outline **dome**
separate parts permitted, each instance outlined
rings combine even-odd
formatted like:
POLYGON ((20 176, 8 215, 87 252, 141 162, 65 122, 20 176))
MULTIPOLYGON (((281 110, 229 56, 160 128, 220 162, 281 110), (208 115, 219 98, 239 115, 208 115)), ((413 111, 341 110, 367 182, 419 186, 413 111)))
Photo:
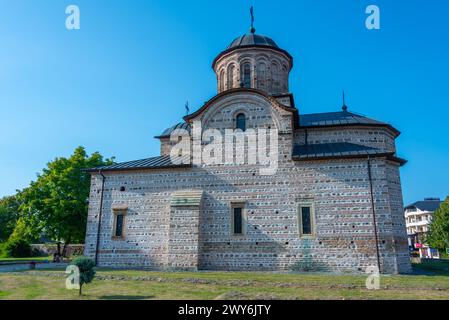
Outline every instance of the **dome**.
POLYGON ((184 122, 183 123, 179 123, 165 130, 160 136, 156 137, 157 138, 166 138, 171 136, 171 134, 177 130, 186 130, 187 132, 191 132, 191 128, 189 124, 184 122))
POLYGON ((235 50, 249 48, 256 48, 269 49, 274 50, 283 54, 291 61, 291 65, 293 65, 293 59, 291 55, 285 50, 279 47, 274 40, 267 36, 255 34, 254 33, 250 33, 239 37, 233 40, 226 49, 217 56, 214 60, 212 64, 213 70, 217 61, 226 54, 231 52, 235 50))
POLYGON ((236 48, 240 47, 253 46, 274 47, 273 48, 279 49, 278 45, 275 42, 275 41, 270 38, 266 36, 254 34, 246 34, 242 36, 237 38, 228 46, 227 50, 236 48))

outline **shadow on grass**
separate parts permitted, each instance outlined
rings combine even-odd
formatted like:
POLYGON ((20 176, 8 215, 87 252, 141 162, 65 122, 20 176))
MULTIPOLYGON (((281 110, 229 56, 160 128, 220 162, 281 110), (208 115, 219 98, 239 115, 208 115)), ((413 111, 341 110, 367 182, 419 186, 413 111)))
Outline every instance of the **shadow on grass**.
POLYGON ((102 296, 98 298, 101 300, 146 300, 151 299, 156 297, 154 296, 136 296, 118 295, 113 295, 109 296, 102 296))
POLYGON ((423 262, 415 264, 412 264, 414 274, 432 276, 449 276, 449 261, 447 260, 423 260, 423 262))

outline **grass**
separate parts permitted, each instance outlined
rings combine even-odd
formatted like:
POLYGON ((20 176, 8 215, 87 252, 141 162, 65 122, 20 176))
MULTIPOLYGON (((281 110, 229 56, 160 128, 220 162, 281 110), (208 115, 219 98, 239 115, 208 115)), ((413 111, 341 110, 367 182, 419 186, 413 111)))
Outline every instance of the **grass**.
POLYGON ((436 275, 449 276, 449 260, 443 259, 439 260, 426 260, 419 264, 414 264, 414 269, 419 272, 424 273, 430 273, 436 275))
POLYGON ((39 300, 166 300, 257 299, 327 299, 440 299, 445 300, 449 299, 449 269, 449 261, 438 264, 431 262, 414 267, 421 275, 381 276, 381 290, 367 290, 365 286, 366 277, 362 275, 298 274, 255 273, 233 272, 155 272, 131 270, 115 270, 101 269, 97 270, 97 276, 93 283, 83 287, 84 295, 80 298, 76 290, 70 291, 65 288, 65 270, 27 271, 16 273, 0 273, 0 299, 39 300))

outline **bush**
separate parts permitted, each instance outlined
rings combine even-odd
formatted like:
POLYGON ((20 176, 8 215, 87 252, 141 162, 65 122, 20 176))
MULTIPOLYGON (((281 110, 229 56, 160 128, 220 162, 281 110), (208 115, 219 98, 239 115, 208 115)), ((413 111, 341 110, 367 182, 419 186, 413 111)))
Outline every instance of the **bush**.
POLYGON ((74 265, 78 267, 80 275, 79 282, 80 280, 79 295, 83 294, 82 293, 82 285, 90 283, 94 279, 95 275, 95 263, 92 259, 87 257, 81 256, 72 261, 71 265, 74 265))
POLYGON ((7 256, 5 250, 5 244, 7 243, 0 243, 0 258, 6 258, 7 256))
POLYGON ((30 257, 32 252, 31 247, 29 242, 23 239, 11 238, 6 243, 4 247, 4 251, 5 251, 7 256, 15 258, 23 258, 30 257))

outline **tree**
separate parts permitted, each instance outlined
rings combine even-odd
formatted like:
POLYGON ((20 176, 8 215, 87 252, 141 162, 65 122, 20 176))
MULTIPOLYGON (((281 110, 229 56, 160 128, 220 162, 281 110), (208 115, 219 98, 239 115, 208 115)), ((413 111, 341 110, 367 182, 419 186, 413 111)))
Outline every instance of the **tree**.
POLYGON ((426 238, 426 241, 431 247, 436 248, 441 251, 445 251, 449 246, 449 196, 434 213, 432 223, 431 223, 429 232, 426 238))
POLYGON ((12 196, 8 197, 0 198, 0 243, 6 241, 10 236, 13 232, 17 221, 19 218, 19 209, 20 203, 16 196, 12 196))
POLYGON ((91 283, 92 282, 94 278, 96 273, 95 268, 95 263, 91 258, 85 257, 77 257, 71 264, 76 266, 77 268, 78 266, 79 274, 79 294, 81 297, 82 293, 82 286, 85 284, 91 283))
POLYGON ((113 164, 113 159, 104 159, 98 152, 88 156, 83 147, 78 147, 69 158, 58 158, 47 164, 47 167, 30 186, 21 192, 20 199, 22 203, 20 207, 21 215, 25 221, 33 237, 38 237, 43 234, 58 242, 58 251, 59 255, 65 255, 67 245, 73 243, 80 243, 84 242, 87 219, 88 203, 90 184, 90 175, 84 169, 113 164), (59 245, 62 241, 65 245, 61 253, 59 245))
POLYGON ((28 226, 23 218, 19 218, 16 223, 14 230, 5 243, 4 250, 8 257, 21 258, 30 257, 32 254, 32 250, 30 244, 34 239, 32 230, 28 226))

